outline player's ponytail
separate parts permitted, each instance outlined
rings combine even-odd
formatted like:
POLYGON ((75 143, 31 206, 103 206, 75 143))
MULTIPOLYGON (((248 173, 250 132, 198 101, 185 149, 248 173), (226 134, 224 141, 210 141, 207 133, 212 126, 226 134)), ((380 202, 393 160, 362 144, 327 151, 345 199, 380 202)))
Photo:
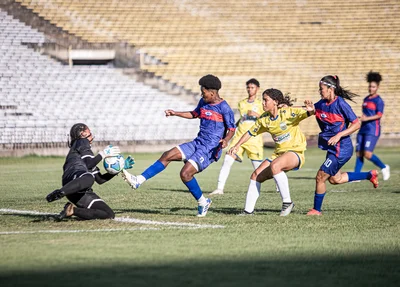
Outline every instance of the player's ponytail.
POLYGON ((75 141, 81 138, 82 138, 81 134, 84 130, 88 129, 88 126, 82 123, 78 123, 76 124, 75 124, 71 127, 70 132, 68 143, 68 146, 71 147, 75 141))
POLYGON ((294 100, 292 100, 288 94, 283 95, 283 94, 280 90, 271 88, 272 89, 268 89, 263 92, 263 96, 265 94, 269 96, 271 99, 275 100, 278 104, 278 106, 286 105, 287 106, 292 106, 294 100))
POLYGON ((334 89, 336 95, 354 102, 353 98, 360 96, 356 94, 351 92, 350 91, 345 89, 340 86, 340 81, 338 76, 335 76, 330 75, 323 77, 320 81, 321 84, 325 85, 330 88, 334 89))

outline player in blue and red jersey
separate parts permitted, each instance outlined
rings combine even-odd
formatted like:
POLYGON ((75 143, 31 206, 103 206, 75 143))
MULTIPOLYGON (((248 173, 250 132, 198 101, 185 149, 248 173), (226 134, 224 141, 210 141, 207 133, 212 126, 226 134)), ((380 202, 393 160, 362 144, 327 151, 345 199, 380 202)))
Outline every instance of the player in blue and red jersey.
MULTIPOLYGON (((326 193, 326 182, 328 179, 331 184, 340 184, 353 181, 366 180, 370 180, 376 189, 378 186, 378 173, 375 169, 368 172, 352 172, 342 173, 340 170, 350 159, 353 153, 353 147, 350 135, 360 128, 360 122, 352 109, 345 99, 352 100, 353 97, 358 95, 346 90, 341 87, 338 76, 324 76, 319 83, 319 88, 321 99, 314 105, 316 118, 321 131, 319 135, 318 144, 319 148, 327 151, 326 158, 316 175, 316 187, 314 201, 314 207, 306 215, 321 215, 321 209, 323 200, 326 193)), ((307 100, 306 105, 312 104, 312 102, 307 100)))
POLYGON ((147 180, 151 178, 164 170, 169 163, 173 161, 184 161, 185 163, 180 173, 181 180, 187 187, 198 203, 198 212, 197 216, 201 217, 205 216, 211 204, 211 200, 204 197, 199 185, 194 176, 195 174, 203 171, 212 163, 216 161, 221 157, 222 149, 226 147, 228 143, 234 134, 236 126, 235 125, 234 114, 227 102, 220 97, 218 92, 221 87, 221 83, 219 79, 212 75, 206 75, 199 80, 202 98, 200 100, 197 107, 192 111, 179 112, 172 110, 165 110, 166 116, 177 116, 188 119, 196 118, 200 118, 200 130, 196 138, 190 142, 184 143, 165 152, 154 164, 149 167, 139 176, 135 176, 124 170, 123 175, 124 179, 130 184, 133 189, 136 189, 147 180))
POLYGON ((390 167, 382 162, 373 152, 381 133, 381 126, 380 122, 384 109, 384 102, 378 93, 379 86, 382 79, 380 73, 370 71, 365 78, 369 84, 368 91, 369 89, 369 94, 364 100, 362 107, 362 116, 359 118, 362 123, 357 136, 356 153, 357 157, 356 159, 355 172, 361 172, 364 162, 364 158, 368 159, 381 169, 383 177, 383 180, 388 180, 390 176, 390 167))

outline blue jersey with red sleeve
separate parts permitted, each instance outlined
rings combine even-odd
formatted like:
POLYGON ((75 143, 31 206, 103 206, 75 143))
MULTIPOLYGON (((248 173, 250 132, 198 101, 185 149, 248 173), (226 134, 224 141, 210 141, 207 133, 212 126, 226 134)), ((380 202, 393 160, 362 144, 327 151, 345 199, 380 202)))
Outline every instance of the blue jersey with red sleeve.
MULTIPOLYGON (((362 109, 362 113, 369 117, 369 116, 382 115, 383 115, 384 106, 384 102, 380 96, 378 95, 377 95, 372 97, 370 96, 365 97, 363 102, 362 109)), ((381 131, 380 118, 375 120, 367 121, 362 122, 361 127, 359 131, 359 134, 367 134, 376 136, 380 136, 381 131)))
POLYGON ((195 118, 200 118, 200 129, 196 139, 200 140, 203 144, 211 148, 218 146, 221 139, 224 138, 227 130, 235 130, 236 127, 234 118, 234 114, 228 103, 224 100, 216 104, 209 104, 200 99, 198 105, 192 113, 195 118))
POLYGON ((351 107, 342 97, 338 97, 332 102, 329 104, 327 100, 323 99, 319 101, 314 105, 316 118, 321 131, 319 135, 318 144, 319 148, 335 154, 339 157, 344 153, 352 153, 353 148, 350 136, 342 137, 340 141, 334 146, 328 144, 329 139, 347 128, 349 124, 358 121, 358 119, 351 107))

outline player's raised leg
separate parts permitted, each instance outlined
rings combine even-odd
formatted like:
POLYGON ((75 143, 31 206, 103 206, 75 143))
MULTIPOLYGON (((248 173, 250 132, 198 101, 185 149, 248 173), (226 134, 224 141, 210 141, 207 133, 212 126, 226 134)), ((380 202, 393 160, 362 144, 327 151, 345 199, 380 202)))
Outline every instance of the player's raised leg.
POLYGON ((182 161, 182 156, 181 152, 178 147, 171 148, 171 150, 164 152, 160 159, 155 162, 150 166, 140 175, 136 176, 131 174, 124 169, 121 174, 124 180, 130 185, 132 189, 136 189, 140 187, 141 184, 153 177, 164 170, 168 164, 172 161, 182 161))

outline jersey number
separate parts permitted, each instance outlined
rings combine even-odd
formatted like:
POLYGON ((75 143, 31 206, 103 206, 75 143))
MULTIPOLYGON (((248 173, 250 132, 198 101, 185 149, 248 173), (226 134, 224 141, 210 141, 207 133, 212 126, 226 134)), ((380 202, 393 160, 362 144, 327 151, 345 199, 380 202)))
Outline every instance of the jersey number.
POLYGON ((328 167, 332 164, 332 160, 328 159, 326 159, 325 163, 324 161, 324 166, 328 167))

